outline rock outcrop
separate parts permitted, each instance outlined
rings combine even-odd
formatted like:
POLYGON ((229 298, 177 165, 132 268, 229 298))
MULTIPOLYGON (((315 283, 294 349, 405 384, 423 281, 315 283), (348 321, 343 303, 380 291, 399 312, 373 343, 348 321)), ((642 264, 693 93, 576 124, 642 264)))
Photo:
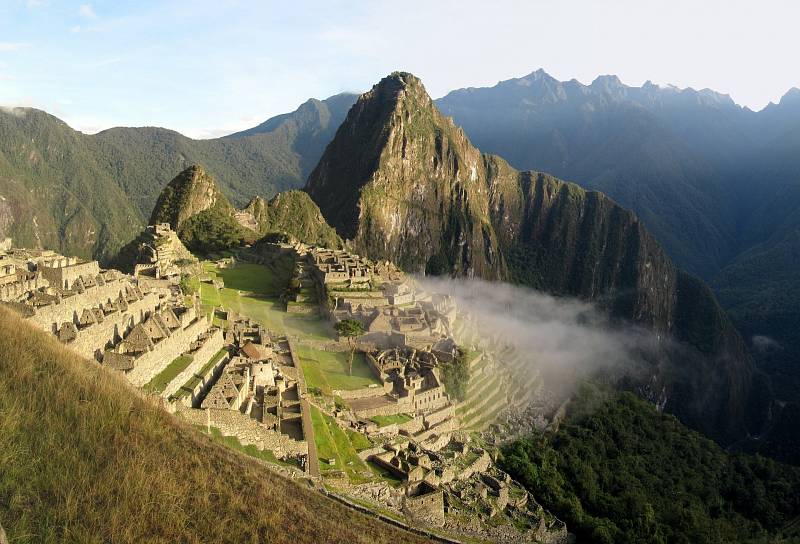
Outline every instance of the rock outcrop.
POLYGON ((391 74, 359 98, 309 178, 306 188, 330 224, 360 252, 372 258, 391 259, 409 271, 470 276, 514 281, 553 293, 576 296, 595 302, 614 316, 645 326, 664 338, 669 336, 679 341, 679 349, 664 343, 671 364, 656 372, 655 381, 664 386, 667 409, 679 414, 686 423, 725 443, 745 435, 753 370, 740 337, 704 283, 679 271, 636 216, 601 193, 587 191, 539 172, 518 172, 497 156, 482 154, 450 119, 440 114, 417 77, 400 72, 391 74))

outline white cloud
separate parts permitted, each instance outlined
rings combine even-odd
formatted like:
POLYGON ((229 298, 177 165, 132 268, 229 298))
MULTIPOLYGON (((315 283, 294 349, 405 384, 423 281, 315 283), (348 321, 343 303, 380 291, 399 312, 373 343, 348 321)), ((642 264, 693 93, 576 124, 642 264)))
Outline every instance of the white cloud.
POLYGON ((30 8, 35 8, 40 6, 43 4, 42 0, 27 0, 27 6, 30 8))
POLYGON ((79 14, 84 17, 88 19, 97 19, 98 17, 94 10, 90 4, 84 4, 79 7, 79 14))
POLYGON ((22 107, 13 106, 9 107, 10 106, 0 106, 0 113, 10 114, 16 117, 24 117, 26 112, 22 107))
POLYGON ((20 50, 29 47, 30 45, 29 43, 19 42, 0 42, 0 52, 11 52, 20 50))

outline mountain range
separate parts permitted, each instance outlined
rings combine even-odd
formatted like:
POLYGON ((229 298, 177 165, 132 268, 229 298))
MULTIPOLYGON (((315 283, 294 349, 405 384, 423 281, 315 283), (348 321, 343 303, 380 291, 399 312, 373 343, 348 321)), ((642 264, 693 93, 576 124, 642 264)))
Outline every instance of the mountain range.
POLYGON ((91 136, 78 133, 54 117, 36 110, 0 110, 0 235, 12 235, 20 245, 40 245, 109 262, 143 226, 167 182, 191 165, 202 164, 214 178, 234 214, 254 220, 258 233, 285 228, 299 208, 307 217, 294 223, 300 238, 338 235, 307 230, 320 211, 340 235, 372 255, 392 257, 411 270, 507 279, 554 292, 592 298, 617 315, 675 335, 703 353, 722 357, 690 382, 691 393, 674 392, 675 403, 710 386, 699 406, 672 408, 690 419, 713 405, 706 423, 727 440, 759 425, 747 422, 755 372, 744 350, 744 343, 703 282, 678 270, 682 268, 711 283, 781 400, 800 399, 798 308, 800 281, 795 263, 800 247, 800 159, 800 91, 794 90, 759 113, 742 108, 720 93, 654 86, 626 87, 615 76, 602 76, 590 85, 559 81, 539 71, 486 89, 461 89, 433 102, 418 82, 385 80, 364 99, 348 93, 305 103, 294 112, 275 117, 252 129, 218 139, 197 141, 161 128, 115 128, 91 136), (263 216, 269 196, 305 185, 308 190, 319 209, 299 191, 280 193, 270 228, 263 216), (396 100, 401 92, 414 100, 396 100))
POLYGON ((20 245, 53 247, 64 253, 96 258, 108 263, 123 245, 131 241, 146 223, 161 190, 180 172, 193 164, 202 164, 213 174, 230 201, 237 206, 244 206, 256 195, 271 197, 280 191, 301 187, 355 98, 350 95, 340 95, 323 101, 309 100, 291 114, 277 117, 249 131, 214 140, 193 140, 173 131, 159 128, 113 128, 94 135, 86 135, 72 129, 55 117, 35 109, 0 109, 0 236, 12 236, 20 245))

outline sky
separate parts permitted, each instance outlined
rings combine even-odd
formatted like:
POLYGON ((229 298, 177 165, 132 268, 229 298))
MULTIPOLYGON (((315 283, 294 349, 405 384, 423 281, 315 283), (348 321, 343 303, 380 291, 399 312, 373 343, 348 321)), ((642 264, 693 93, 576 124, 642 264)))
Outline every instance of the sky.
POLYGON ((800 71, 794 61, 800 46, 800 2, 793 0, 667 0, 483 0, 323 1, 149 0, 0 0, 0 107, 31 106, 48 111, 88 134, 114 126, 164 126, 196 138, 215 137, 256 125, 277 114, 292 111, 309 97, 324 98, 340 92, 363 92, 392 70, 408 70, 421 78, 434 99, 456 88, 488 86, 541 68, 560 80, 576 79, 587 84, 600 74, 617 74, 625 84, 640 86, 645 80, 682 87, 709 88, 732 96, 737 103, 758 110, 800 84, 800 71))

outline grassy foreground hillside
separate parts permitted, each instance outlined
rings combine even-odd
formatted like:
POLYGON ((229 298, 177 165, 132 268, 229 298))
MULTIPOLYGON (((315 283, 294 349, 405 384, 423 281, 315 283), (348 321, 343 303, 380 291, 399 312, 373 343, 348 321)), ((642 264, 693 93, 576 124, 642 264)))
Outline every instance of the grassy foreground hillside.
POLYGON ((42 542, 272 542, 416 542, 420 539, 351 510, 275 474, 256 461, 218 445, 137 396, 122 379, 64 349, 56 340, 34 329, 4 307, 0 309, 0 447, 0 525, 8 532, 9 543, 42 542))

